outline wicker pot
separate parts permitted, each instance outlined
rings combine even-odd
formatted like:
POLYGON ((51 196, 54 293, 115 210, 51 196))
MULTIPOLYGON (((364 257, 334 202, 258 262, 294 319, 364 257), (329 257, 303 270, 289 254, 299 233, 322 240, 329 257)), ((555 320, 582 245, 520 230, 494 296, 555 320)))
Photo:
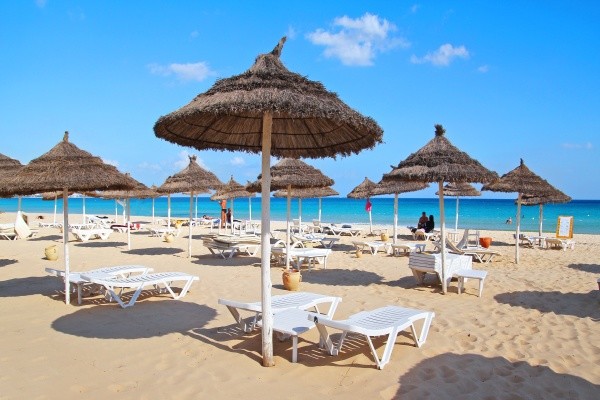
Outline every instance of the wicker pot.
POLYGON ((361 258, 362 256, 362 251, 361 249, 357 249, 355 253, 357 258, 361 258))
POLYGON ((302 278, 300 272, 291 270, 285 270, 282 275, 283 285, 286 290, 294 291, 298 290, 302 278))
POLYGON ((45 255, 46 259, 52 261, 56 261, 58 258, 57 250, 57 246, 56 245, 52 245, 45 248, 45 255))
POLYGON ((386 242, 389 240, 388 234, 386 233, 381 233, 381 241, 386 242))
POLYGON ((174 235, 170 233, 169 233, 165 235, 164 240, 164 241, 168 243, 172 243, 174 240, 174 235))

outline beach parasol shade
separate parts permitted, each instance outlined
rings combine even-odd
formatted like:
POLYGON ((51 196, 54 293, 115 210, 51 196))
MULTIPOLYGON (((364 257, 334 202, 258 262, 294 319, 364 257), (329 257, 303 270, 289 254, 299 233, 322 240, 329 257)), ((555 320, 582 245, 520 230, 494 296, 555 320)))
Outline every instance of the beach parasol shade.
MULTIPOLYGON (((12 177, 23 165, 17 160, 4 155, 0 153, 0 188, 4 187, 3 186, 3 181, 8 178, 12 177)), ((4 195, 0 194, 0 197, 12 197, 12 195, 4 195)))
POLYGON ((69 135, 66 131, 63 140, 43 155, 33 160, 14 174, 12 178, 6 180, 4 187, 0 187, 0 192, 11 194, 25 195, 62 190, 63 194, 63 202, 64 224, 63 235, 65 266, 65 293, 66 303, 70 304, 69 272, 70 274, 68 239, 68 192, 83 192, 97 190, 126 189, 131 187, 130 181, 112 165, 106 164, 99 158, 81 149, 69 142, 69 135))
POLYGON ((353 198, 357 199, 362 198, 366 198, 367 200, 366 210, 368 211, 369 217, 370 234, 372 234, 372 211, 369 198, 374 194, 378 187, 378 185, 372 181, 365 177, 364 181, 353 189, 347 196, 349 198, 353 198))
POLYGON ((188 166, 179 172, 167 178, 163 184, 157 188, 157 192, 168 194, 168 222, 170 226, 170 194, 175 193, 190 193, 189 228, 188 253, 188 257, 191 258, 192 252, 192 227, 193 203, 194 193, 207 193, 211 190, 216 190, 224 184, 219 180, 215 174, 200 167, 196 161, 196 155, 189 156, 189 157, 189 162, 188 166))
MULTIPOLYGON (((568 196, 561 191, 555 188, 555 193, 551 194, 552 195, 541 196, 523 195, 521 199, 521 204, 525 206, 535 205, 539 205, 539 224, 538 235, 542 237, 543 229, 543 206, 546 204, 567 203, 573 199, 568 196)), ((516 199, 515 203, 518 201, 516 199)))
MULTIPOLYGON (((481 192, 479 191, 470 184, 465 182, 460 182, 456 183, 450 182, 445 185, 443 191, 444 196, 456 197, 455 225, 455 230, 458 230, 459 203, 459 198, 468 196, 471 197, 480 196, 481 192)), ((439 195, 439 191, 434 194, 439 195)))
POLYGON ((392 181, 384 182, 380 181, 377 185, 373 192, 373 196, 392 194, 394 194, 394 206, 393 229, 393 242, 397 243, 398 206, 398 197, 400 193, 418 191, 429 187, 429 184, 424 182, 410 181, 392 181))
MULTIPOLYGON (((389 173, 384 175, 382 181, 386 182, 395 180, 406 181, 437 182, 438 186, 440 210, 441 242, 442 249, 445 249, 446 240, 443 189, 444 182, 474 182, 485 183, 498 178, 497 174, 483 167, 479 162, 457 148, 445 136, 445 131, 442 125, 438 124, 435 127, 435 136, 423 147, 403 160, 389 173)), ((447 290, 447 280, 445 275, 446 251, 441 251, 442 275, 442 287, 444 295, 447 290)))
MULTIPOLYGON (((270 191, 293 189, 308 188, 314 188, 330 186, 334 184, 333 180, 325 175, 318 169, 299 159, 288 158, 284 158, 270 168, 270 174, 271 180, 270 191)), ((259 174, 257 180, 245 186, 247 190, 253 192, 259 192, 262 188, 262 178, 263 174, 259 174)))
MULTIPOLYGON (((303 198, 318 198, 322 197, 335 196, 339 195, 339 193, 330 187, 328 185, 327 187, 305 188, 292 188, 289 193, 290 193, 291 197, 302 199, 303 198)), ((277 191, 273 195, 273 197, 284 198, 288 196, 288 193, 286 189, 282 189, 277 191)))
POLYGON ((517 203, 516 225, 515 240, 515 263, 519 264, 519 243, 520 229, 521 207, 521 200, 524 195, 540 197, 551 196, 558 190, 545 180, 531 171, 524 163, 522 158, 518 167, 500 177, 500 178, 483 186, 481 190, 486 190, 500 192, 518 192, 517 203))
POLYGON ((270 156, 319 158, 354 154, 382 142, 383 131, 373 119, 363 116, 345 104, 333 93, 328 92, 323 85, 288 70, 279 59, 285 42, 285 36, 270 53, 258 55, 252 67, 242 74, 217 81, 208 91, 197 96, 191 103, 168 115, 159 118, 154 127, 155 134, 159 137, 179 144, 201 149, 232 150, 260 153, 262 158, 261 169, 264 177, 261 198, 261 256, 262 352, 264 366, 273 366, 270 260, 270 244, 268 238, 270 227, 270 156))

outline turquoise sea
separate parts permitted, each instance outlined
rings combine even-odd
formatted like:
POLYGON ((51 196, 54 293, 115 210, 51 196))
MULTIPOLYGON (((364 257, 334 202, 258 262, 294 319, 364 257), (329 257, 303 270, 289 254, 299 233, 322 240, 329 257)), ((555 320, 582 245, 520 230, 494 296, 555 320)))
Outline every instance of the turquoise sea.
MULTIPOLYGON (((502 199, 460 198, 458 228, 501 230, 515 230, 514 224, 508 226, 505 222, 509 216, 515 221, 516 206, 514 200, 502 199)), ((574 200, 568 204, 546 204, 543 209, 543 230, 548 233, 555 232, 557 216, 574 216, 574 233, 600 234, 600 200, 574 200)), ((365 209, 365 200, 329 197, 322 199, 322 221, 332 223, 369 223, 369 217, 365 209)), ((399 197, 398 226, 415 225, 422 211, 434 215, 436 226, 439 226, 439 202, 437 198, 405 198, 399 197)), ((373 225, 393 225, 393 198, 377 197, 371 199, 373 225)), ((86 214, 115 216, 115 209, 120 219, 124 208, 114 201, 94 198, 85 198, 86 214)), ((251 212, 248 198, 236 199, 234 203, 234 217, 242 219, 249 219, 250 213, 253 220, 259 220, 261 211, 259 196, 251 199, 251 212)), ((22 199, 22 208, 25 213, 54 213, 54 201, 28 197, 22 199)), ((523 206, 522 211, 522 231, 537 232, 539 224, 539 206, 523 206)), ((219 204, 206 197, 196 197, 193 206, 193 213, 201 216, 205 214, 218 217, 220 210, 219 204)), ((171 216, 176 217, 187 217, 189 213, 189 197, 171 197, 171 216)), ((319 217, 319 199, 303 199, 302 204, 302 221, 310 221, 319 217)), ((132 199, 131 204, 131 214, 139 216, 152 216, 152 199, 132 199)), ((271 219, 280 221, 286 219, 286 199, 271 198, 271 219)), ((446 198, 445 202, 446 222, 448 228, 453 228, 455 224, 455 198, 446 198)), ((163 197, 155 200, 155 217, 167 217, 167 198, 163 197)), ((18 202, 16 198, 0 199, 0 211, 9 212, 16 212, 18 202)), ((82 213, 83 198, 69 198, 69 209, 71 213, 82 213)), ((292 218, 298 218, 298 200, 292 199, 292 218)), ((62 202, 59 198, 57 205, 58 213, 62 213, 62 202)))

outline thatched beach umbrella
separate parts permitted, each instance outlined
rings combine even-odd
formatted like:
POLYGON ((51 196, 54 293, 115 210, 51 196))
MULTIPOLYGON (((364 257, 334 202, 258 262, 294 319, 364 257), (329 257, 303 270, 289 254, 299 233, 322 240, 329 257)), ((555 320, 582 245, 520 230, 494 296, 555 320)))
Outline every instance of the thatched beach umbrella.
POLYGON ((542 237, 543 229, 543 206, 546 204, 551 204, 566 203, 570 202, 572 198, 561 191, 555 188, 555 194, 543 196, 523 195, 520 203, 524 206, 539 205, 539 224, 538 235, 542 237))
MULTIPOLYGON (((459 183, 449 182, 444 187, 444 196, 456 197, 455 225, 455 230, 458 230, 459 203, 459 198, 467 196, 471 197, 480 196, 482 193, 470 184, 465 182, 457 182, 459 183)), ((439 195, 439 191, 434 194, 439 195)))
POLYGON ((502 177, 483 186, 481 190, 486 190, 500 192, 518 192, 517 203, 516 225, 515 248, 515 263, 519 264, 519 242, 520 230, 521 208, 521 200, 523 195, 530 195, 542 197, 551 196, 556 193, 556 189, 546 181, 531 171, 524 163, 522 159, 519 166, 513 170, 503 175, 502 177))
MULTIPOLYGON (((216 201, 223 200, 227 200, 231 199, 231 231, 233 234, 234 228, 233 229, 234 210, 234 198, 250 198, 255 196, 255 193, 249 191, 241 184, 234 180, 233 176, 231 176, 230 180, 225 184, 218 189, 209 199, 216 201)), ((220 231, 221 224, 219 224, 219 229, 220 231)))
MULTIPOLYGON (((3 185, 3 180, 10 178, 23 166, 18 160, 11 158, 0 153, 0 189, 3 185)), ((17 206, 18 211, 21 211, 21 195, 18 198, 18 208, 17 206)), ((0 193, 0 197, 3 197, 0 193)), ((13 197, 12 196, 7 197, 13 197)))
POLYGON ((191 103, 172 113, 159 119, 153 128, 157 136, 176 143, 200 149, 235 150, 262 154, 262 171, 264 178, 261 200, 262 217, 261 222, 261 291, 263 327, 262 332, 263 366, 273 366, 270 260, 270 244, 268 238, 270 227, 270 156, 316 158, 349 155, 374 146, 382 141, 383 132, 374 120, 363 116, 342 102, 336 94, 327 91, 323 85, 288 70, 279 59, 286 38, 282 39, 272 52, 258 56, 253 66, 243 74, 219 80, 206 92, 197 96, 191 103))
POLYGON ((441 231, 441 248, 445 251, 441 251, 442 277, 442 284, 443 294, 447 292, 445 271, 446 259, 446 240, 443 186, 445 182, 474 182, 485 183, 497 178, 497 174, 483 167, 479 162, 457 148, 446 138, 444 128, 438 124, 435 128, 435 137, 423 147, 399 163, 397 167, 383 177, 384 182, 397 180, 406 181, 438 182, 441 231))
POLYGON ((348 198, 356 198, 354 199, 366 198, 367 200, 365 208, 369 215, 370 233, 372 235, 372 208, 370 200, 370 197, 372 197, 378 188, 377 184, 365 177, 366 178, 347 195, 348 198))
POLYGON ((163 184, 157 188, 157 192, 168 194, 168 224, 170 227, 170 195, 173 193, 190 193, 189 226, 188 258, 191 258, 192 252, 192 227, 193 203, 194 193, 208 193, 212 190, 215 190, 222 186, 222 182, 217 178, 215 174, 199 166, 196 161, 196 156, 189 156, 189 162, 188 166, 179 172, 167 178, 163 184))
MULTIPOLYGON (((301 200, 305 198, 318 198, 319 202, 318 213, 318 218, 319 222, 321 221, 322 207, 322 197, 337 196, 339 195, 339 193, 327 185, 326 187, 306 188, 298 188, 290 190, 290 196, 295 197, 299 199, 301 206, 301 200)), ((288 193, 286 189, 276 191, 273 195, 273 197, 283 198, 288 196, 288 193)), ((301 218, 301 214, 299 217, 301 218)))
POLYGON ((98 191, 94 193, 87 193, 91 196, 107 199, 125 199, 125 206, 127 234, 127 245, 129 251, 131 247, 131 241, 130 239, 131 235, 131 221, 130 200, 133 198, 152 198, 158 195, 156 191, 149 188, 142 183, 136 180, 127 172, 126 175, 132 188, 128 190, 114 190, 98 191))
POLYGON ((394 206, 393 229, 393 243, 397 243, 397 232, 398 210, 398 197, 400 193, 418 191, 429 187, 429 184, 424 182, 398 181, 390 181, 386 182, 380 181, 372 194, 375 196, 379 195, 394 194, 394 206))
MULTIPOLYGON (((286 269, 289 269, 290 220, 291 216, 291 193, 293 189, 319 188, 333 185, 334 181, 325 175, 318 169, 298 159, 290 158, 286 158, 281 160, 270 169, 271 185, 270 190, 286 190, 287 195, 286 240, 287 245, 286 258, 286 269)), ((257 192, 262 190, 263 174, 260 174, 256 181, 246 186, 249 191, 257 192)))
POLYGON ((28 195, 44 192, 63 190, 63 213, 64 217, 63 234, 65 265, 65 289, 66 303, 70 304, 69 271, 70 273, 68 238, 68 197, 69 191, 83 192, 95 190, 124 189, 130 188, 130 184, 126 176, 118 171, 114 166, 106 164, 98 157, 94 156, 88 152, 80 149, 68 141, 68 132, 65 132, 63 140, 42 156, 33 160, 21 169, 10 179, 6 181, 6 187, 0 188, 0 192, 11 194, 28 195))

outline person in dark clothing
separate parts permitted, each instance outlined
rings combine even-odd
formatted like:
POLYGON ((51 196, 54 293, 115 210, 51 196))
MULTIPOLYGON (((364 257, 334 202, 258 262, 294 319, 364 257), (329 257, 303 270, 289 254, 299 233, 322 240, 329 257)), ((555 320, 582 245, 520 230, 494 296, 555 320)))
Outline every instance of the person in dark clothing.
POLYGON ((431 232, 435 227, 434 219, 433 215, 430 215, 428 221, 426 222, 425 231, 427 233, 431 232))
POLYGON ((422 212, 422 214, 418 221, 417 227, 411 227, 410 229, 412 233, 415 233, 417 229, 425 229, 427 224, 428 220, 426 212, 422 212))

